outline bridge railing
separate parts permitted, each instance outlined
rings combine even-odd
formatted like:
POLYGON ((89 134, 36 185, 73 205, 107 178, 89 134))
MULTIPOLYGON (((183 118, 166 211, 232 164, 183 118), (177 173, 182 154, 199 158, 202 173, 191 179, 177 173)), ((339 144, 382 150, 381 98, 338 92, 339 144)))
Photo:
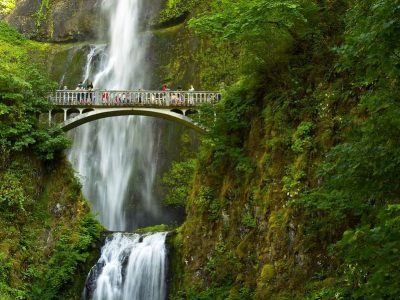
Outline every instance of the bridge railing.
POLYGON ((49 101, 56 105, 71 106, 88 106, 92 105, 101 106, 141 106, 162 107, 179 106, 192 107, 207 103, 212 104, 218 102, 221 98, 221 93, 210 91, 195 91, 191 92, 187 91, 159 91, 137 90, 132 91, 124 90, 119 91, 97 90, 91 91, 81 90, 57 90, 54 94, 49 97, 49 101))

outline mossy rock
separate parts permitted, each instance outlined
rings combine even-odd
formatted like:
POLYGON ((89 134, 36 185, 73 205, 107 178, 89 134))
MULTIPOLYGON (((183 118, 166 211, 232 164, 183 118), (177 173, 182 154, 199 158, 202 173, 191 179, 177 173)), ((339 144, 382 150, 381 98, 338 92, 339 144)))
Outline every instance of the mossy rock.
POLYGON ((18 1, 14 10, 5 18, 8 23, 27 36, 34 39, 44 41, 56 41, 61 42, 92 39, 95 35, 101 23, 99 4, 96 0, 91 0, 74 2, 61 0, 46 1, 18 1))
POLYGON ((270 264, 265 264, 262 269, 260 277, 261 282, 267 282, 273 278, 275 274, 274 266, 270 264))
POLYGON ((254 230, 247 234, 237 247, 235 252, 238 257, 241 258, 241 259, 246 257, 248 252, 248 249, 251 248, 251 243, 253 236, 254 230))
POLYGON ((148 233, 161 232, 165 232, 170 230, 169 226, 164 224, 161 224, 157 225, 147 227, 141 228, 140 228, 136 230, 135 229, 135 233, 142 234, 148 233))

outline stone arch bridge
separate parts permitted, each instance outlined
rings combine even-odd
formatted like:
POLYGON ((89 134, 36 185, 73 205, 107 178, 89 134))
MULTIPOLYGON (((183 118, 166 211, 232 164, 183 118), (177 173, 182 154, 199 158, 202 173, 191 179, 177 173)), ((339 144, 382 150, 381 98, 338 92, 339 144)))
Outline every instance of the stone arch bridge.
POLYGON ((181 91, 147 91, 142 90, 124 91, 115 91, 99 90, 93 91, 59 90, 49 97, 49 101, 55 106, 48 113, 49 123, 56 121, 61 122, 61 128, 66 131, 91 121, 114 116, 135 115, 149 116, 161 118, 177 122, 201 132, 205 129, 196 123, 196 116, 198 119, 199 108, 205 104, 214 104, 221 99, 221 94, 217 92, 205 91, 197 91, 193 92, 181 91))

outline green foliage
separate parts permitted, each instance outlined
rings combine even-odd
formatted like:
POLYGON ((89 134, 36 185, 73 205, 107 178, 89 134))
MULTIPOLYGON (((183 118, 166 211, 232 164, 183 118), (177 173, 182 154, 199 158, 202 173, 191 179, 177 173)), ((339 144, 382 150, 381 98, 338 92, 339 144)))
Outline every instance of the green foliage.
POLYGON ((159 19, 158 21, 162 23, 163 22, 167 22, 173 20, 191 12, 194 8, 201 1, 197 0, 170 0, 166 1, 166 4, 163 9, 160 13, 159 19))
POLYGON ((312 9, 313 3, 309 1, 290 0, 284 1, 271 0, 267 1, 263 0, 256 0, 250 1, 242 0, 236 1, 222 0, 220 1, 212 1, 211 6, 211 13, 208 12, 195 19, 190 20, 189 25, 199 33, 208 35, 216 39, 232 43, 237 43, 246 50, 246 54, 239 57, 239 60, 243 59, 245 64, 244 73, 253 72, 255 68, 261 70, 282 49, 288 47, 293 39, 298 39, 298 34, 292 28, 306 22, 305 12, 312 9))
POLYGON ((301 1, 291 0, 293 1, 265 1, 261 0, 251 1, 245 1, 241 0, 233 2, 226 0, 213 2, 212 10, 214 12, 201 17, 190 22, 191 26, 202 32, 206 33, 227 39, 233 39, 245 41, 258 41, 266 39, 265 33, 269 31, 269 27, 274 27, 278 29, 282 28, 287 30, 294 26, 295 22, 306 22, 302 13, 301 1))
POLYGON ((202 110, 200 122, 210 130, 203 140, 203 145, 207 151, 212 151, 213 157, 210 167, 217 170, 220 166, 230 164, 235 166, 236 170, 241 173, 250 174, 253 170, 253 161, 244 155, 243 146, 247 135, 250 129, 250 125, 249 120, 257 114, 255 110, 256 99, 254 88, 252 81, 244 80, 229 88, 221 100, 213 107, 205 106, 202 110), (215 111, 219 112, 215 118, 215 111))
POLYGON ((399 74, 398 66, 400 59, 400 55, 399 51, 400 47, 400 34, 399 30, 400 26, 399 13, 399 0, 385 0, 379 1, 368 0, 364 1, 355 1, 346 15, 346 24, 345 43, 337 49, 342 56, 342 60, 339 65, 340 70, 354 71, 361 76, 357 78, 357 84, 365 87, 373 83, 378 79, 385 81, 390 84, 393 79, 398 78, 399 74), (353 63, 357 61, 356 65, 353 63))
POLYGON ((0 174, 0 207, 4 213, 3 217, 15 221, 20 218, 26 217, 34 204, 34 198, 37 194, 38 189, 36 186, 37 178, 33 178, 31 177, 37 175, 37 170, 33 167, 20 162, 18 160, 14 160, 6 170, 0 174))
POLYGON ((221 209, 221 205, 217 198, 215 200, 214 190, 210 187, 202 185, 199 189, 198 195, 195 200, 195 203, 200 212, 204 213, 210 221, 216 220, 219 217, 221 209))
POLYGON ((142 234, 154 232, 165 232, 170 230, 170 228, 168 225, 162 224, 158 224, 160 225, 148 226, 150 227, 140 228, 135 230, 135 233, 142 234))
POLYGON ((7 43, 11 43, 15 45, 20 45, 26 40, 24 36, 19 33, 15 30, 10 29, 10 27, 4 22, 0 22, 0 40, 7 43))
POLYGON ((234 252, 228 248, 226 244, 222 241, 218 241, 215 246, 214 250, 205 267, 205 271, 209 274, 210 278, 214 283, 216 285, 223 286, 233 282, 235 280, 237 272, 240 266, 240 264, 234 252))
POLYGON ((39 130, 35 131, 32 135, 34 139, 36 144, 35 144, 34 148, 39 157, 45 160, 50 160, 54 159, 55 153, 59 153, 67 147, 71 145, 71 141, 64 135, 62 130, 59 127, 55 126, 43 130, 39 130))
POLYGON ((247 211, 242 217, 241 224, 247 228, 255 228, 257 225, 257 221, 253 215, 249 212, 247 211))
POLYGON ((29 147, 34 150, 44 159, 52 159, 55 153, 64 149, 69 145, 69 141, 65 138, 61 131, 55 128, 49 129, 40 125, 38 119, 39 114, 47 111, 51 107, 46 99, 50 91, 54 89, 55 83, 50 82, 37 67, 33 65, 29 62, 28 53, 29 47, 27 42, 24 37, 9 27, 4 22, 0 22, 0 38, 3 42, 0 46, 0 149, 2 156, 7 156, 14 152, 19 152, 29 147))
POLYGON ((191 183, 193 178, 196 162, 194 159, 190 159, 182 162, 173 162, 170 170, 163 176, 162 180, 169 188, 168 192, 163 201, 166 205, 172 205, 185 206, 191 189, 191 183))
POLYGON ((177 300, 207 300, 211 299, 222 300, 229 299, 229 296, 230 286, 224 286, 220 287, 213 287, 205 289, 200 291, 196 289, 191 290, 185 293, 179 293, 183 296, 179 296, 172 299, 177 300))
POLYGON ((47 19, 50 11, 50 0, 42 0, 39 8, 37 12, 35 13, 36 17, 36 21, 35 23, 37 30, 39 30, 42 23, 43 22, 47 19))
POLYGON ((335 248, 344 259, 344 274, 346 281, 346 285, 353 299, 396 299, 400 294, 400 288, 397 283, 400 281, 400 274, 398 270, 398 266, 400 262, 400 205, 390 205, 381 211, 377 224, 372 227, 369 225, 362 225, 353 230, 349 230, 345 232, 342 239, 337 243, 335 248))
POLYGON ((342 58, 339 65, 344 70, 350 62, 357 67, 354 71, 355 80, 354 84, 360 89, 359 97, 360 101, 358 111, 362 114, 366 114, 368 118, 355 116, 352 120, 352 129, 347 136, 346 141, 332 148, 318 175, 325 177, 326 181, 323 189, 318 191, 313 202, 319 207, 333 209, 328 213, 333 214, 337 211, 346 211, 351 214, 361 215, 373 206, 380 206, 397 200, 400 186, 396 179, 400 163, 399 141, 396 134, 400 128, 400 110, 395 102, 400 98, 400 90, 397 86, 393 86, 393 81, 398 81, 397 65, 393 61, 391 66, 387 65, 387 60, 376 60, 376 53, 380 53, 381 57, 388 57, 388 45, 391 45, 390 51, 399 51, 400 45, 395 41, 395 37, 386 34, 382 21, 390 28, 399 20, 394 21, 392 14, 392 3, 383 1, 378 5, 365 2, 359 4, 349 11, 347 18, 349 27, 346 33, 346 44, 341 48, 342 58), (371 40, 362 38, 366 32, 376 32, 380 36, 379 45, 371 46, 371 40), (367 9, 375 18, 367 18, 354 27, 355 17, 359 19, 360 15, 364 15, 367 9), (380 71, 371 77, 370 64, 380 71), (354 61, 362 61, 362 68, 354 61), (380 72, 387 74, 385 78, 381 78, 380 72), (386 45, 383 49, 382 44, 386 45))
POLYGON ((317 175, 325 181, 321 186, 303 197, 306 212, 315 219, 308 227, 310 233, 327 236, 325 232, 329 230, 330 241, 335 242, 339 239, 331 254, 343 258, 342 271, 344 291, 342 297, 356 299, 395 299, 400 292, 397 286, 391 283, 398 281, 398 272, 392 267, 398 263, 400 256, 397 252, 399 213, 398 209, 400 186, 398 179, 400 160, 398 133, 400 129, 400 110, 397 103, 400 99, 399 78, 399 58, 400 44, 398 39, 399 19, 399 1, 364 1, 355 3, 346 14, 345 43, 335 49, 340 56, 336 68, 343 75, 351 74, 351 84, 356 90, 352 95, 358 100, 358 104, 349 117, 350 123, 343 137, 344 141, 333 147, 328 153, 317 175))
POLYGON ((80 187, 75 178, 73 172, 64 160, 60 159, 51 171, 32 153, 25 152, 21 154, 13 154, 5 169, 0 171, 0 291, 1 299, 77 299, 86 274, 91 265, 85 267, 87 263, 91 264, 101 232, 103 228, 89 211, 88 207, 81 195, 80 187))
POLYGON ((62 287, 72 282, 75 273, 79 264, 85 263, 89 256, 88 248, 89 250, 91 248, 103 229, 93 215, 89 214, 78 224, 77 232, 73 232, 67 231, 63 233, 55 245, 54 253, 47 262, 40 276, 36 276, 36 280, 37 280, 33 286, 32 297, 34 299, 58 299, 58 295, 62 287))
POLYGON ((0 176, 1 181, 0 190, 0 207, 5 211, 10 211, 12 215, 15 213, 22 213, 25 211, 24 204, 30 200, 25 193, 23 187, 23 183, 20 179, 15 172, 9 171, 0 176))
POLYGON ((293 136, 293 143, 291 147, 294 152, 297 153, 301 153, 309 149, 312 145, 312 139, 311 135, 313 127, 314 127, 313 123, 309 122, 303 122, 297 127, 296 131, 293 136))
POLYGON ((14 9, 15 5, 15 0, 0 0, 0 16, 5 15, 6 15, 12 11, 14 9))
MULTIPOLYGON (((213 194, 226 194, 231 207, 224 207, 229 217, 228 226, 197 217, 209 209, 214 197, 200 197, 201 193, 192 199, 200 208, 192 214, 193 235, 211 237, 213 245, 219 245, 219 236, 234 241, 243 231, 243 224, 253 225, 250 212, 237 218, 234 207, 244 202, 239 195, 225 190, 227 180, 235 181, 238 191, 247 190, 249 181, 264 194, 256 205, 262 218, 268 218, 268 225, 259 224, 260 233, 251 249, 260 261, 256 266, 239 266, 241 273, 258 271, 257 285, 261 278, 269 283, 256 286, 258 299, 397 299, 400 293, 397 286, 399 257, 398 253, 400 141, 399 77, 400 55, 400 0, 364 1, 223 1, 213 1, 210 11, 190 22, 191 28, 226 45, 242 44, 246 51, 237 63, 246 66, 242 80, 227 88, 222 101, 214 107, 204 107, 203 122, 210 130, 204 139, 195 183, 212 182, 213 194), (314 284, 311 290, 302 288, 307 281, 314 284), (266 261, 272 263, 263 270, 266 261)), ((194 288, 198 295, 209 293, 215 298, 219 297, 208 278, 217 279, 217 268, 224 259, 215 253, 211 255, 203 253, 197 257, 207 264, 208 277, 204 276, 202 290, 194 288)), ((230 253, 232 245, 224 243, 225 253, 230 253)), ((252 281, 255 276, 248 276, 245 280, 252 281)), ((240 285, 232 282, 226 285, 240 285)))
MULTIPOLYGON (((12 265, 9 261, 5 254, 0 252, 0 282, 3 283, 8 281, 9 275, 12 268, 12 265)), ((0 293, 2 289, 2 287, 1 286, 0 289, 0 293)))

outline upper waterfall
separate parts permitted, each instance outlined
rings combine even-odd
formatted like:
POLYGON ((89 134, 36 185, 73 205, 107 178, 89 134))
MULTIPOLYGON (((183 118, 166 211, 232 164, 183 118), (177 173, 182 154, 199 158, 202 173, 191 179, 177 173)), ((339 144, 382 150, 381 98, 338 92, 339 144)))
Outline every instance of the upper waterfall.
POLYGON ((147 88, 149 81, 145 56, 149 43, 150 38, 148 34, 139 32, 145 26, 139 22, 142 12, 142 1, 122 0, 115 1, 107 0, 103 0, 102 5, 102 10, 108 19, 109 29, 108 35, 109 45, 107 52, 106 59, 103 63, 102 68, 95 76, 94 81, 94 86, 110 89, 130 89, 147 88))
MULTIPOLYGON (((164 209, 161 214, 161 204, 157 196, 161 189, 155 187, 155 182, 160 180, 158 175, 168 164, 163 154, 167 152, 176 157, 179 153, 176 141, 182 131, 175 125, 165 121, 147 117, 135 117, 116 117, 96 121, 80 126, 69 133, 74 142, 69 152, 68 157, 81 178, 84 194, 89 200, 103 225, 109 230, 118 231, 132 230, 140 226, 147 226, 162 223, 171 223, 177 216, 176 210, 164 209), (167 147, 174 147, 170 151, 167 147)), ((91 45, 83 71, 82 79, 93 80, 94 88, 121 89, 145 88, 151 83, 146 56, 151 39, 151 34, 142 30, 147 26, 139 22, 145 14, 143 0, 103 0, 102 10, 109 29, 106 41, 103 40, 97 44, 91 45)))

